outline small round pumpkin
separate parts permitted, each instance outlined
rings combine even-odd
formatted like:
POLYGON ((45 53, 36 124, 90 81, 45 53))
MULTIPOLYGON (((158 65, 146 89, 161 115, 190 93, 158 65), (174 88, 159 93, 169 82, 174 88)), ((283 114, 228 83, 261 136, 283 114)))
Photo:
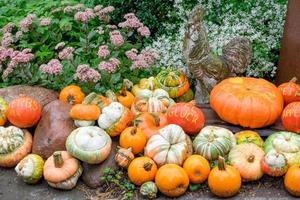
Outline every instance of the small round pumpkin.
POLYGON ((155 182, 160 192, 169 197, 177 197, 183 195, 186 191, 189 185, 189 179, 188 175, 185 170, 181 167, 175 164, 166 164, 159 168, 155 177, 155 182))
POLYGON ((155 199, 157 196, 158 189, 155 183, 151 181, 150 181, 143 183, 141 187, 140 188, 140 193, 145 197, 149 199, 155 199))
POLYGON ((42 109, 40 104, 34 99, 29 97, 23 96, 22 96, 13 100, 9 105, 7 116, 8 120, 14 125, 20 128, 28 128, 34 126, 39 120, 41 116, 41 113, 42 109))
POLYGON ((6 128, 4 127, 0 127, 0 166, 3 167, 13 167, 17 165, 25 156, 31 152, 32 144, 32 137, 30 133, 26 130, 22 130, 16 127, 12 126, 6 128))
POLYGON ((120 167, 127 168, 128 168, 129 165, 134 158, 134 154, 132 153, 132 149, 131 147, 127 148, 129 149, 123 148, 120 147, 117 152, 114 158, 117 163, 120 167))
POLYGON ((70 85, 64 88, 63 88, 59 95, 59 100, 60 100, 73 105, 76 104, 81 104, 85 97, 85 94, 82 92, 80 87, 74 85, 70 85))
POLYGON ((80 120, 93 121, 98 119, 100 115, 101 112, 99 107, 96 105, 76 104, 71 108, 70 113, 71 118, 75 119, 76 120, 80 120))
POLYGON ((128 108, 132 108, 131 107, 133 103, 135 98, 133 94, 131 92, 127 91, 125 83, 123 83, 121 91, 117 95, 118 102, 119 102, 123 105, 128 108))
POLYGON ((287 172, 288 168, 288 164, 286 159, 284 155, 281 153, 276 152, 276 150, 272 150, 268 152, 261 161, 261 167, 264 173, 268 174, 270 176, 276 176, 274 177, 282 176, 287 172))
POLYGON ((130 164, 128 168, 128 176, 131 182, 139 186, 146 182, 154 180, 157 170, 157 166, 153 160, 151 158, 147 157, 137 157, 139 158, 135 158, 130 164))
POLYGON ((26 157, 21 160, 15 168, 16 173, 17 171, 18 176, 21 176, 24 182, 30 184, 34 184, 36 183, 42 178, 43 174, 43 170, 44 162, 43 158, 36 154, 28 154, 26 157))
POLYGON ((87 127, 82 127, 78 128, 71 132, 66 141, 66 148, 69 153, 76 158, 82 161, 86 162, 90 164, 97 164, 103 162, 108 156, 111 151, 112 140, 106 132, 100 128, 95 126, 89 126, 87 127))
POLYGON ((2 126, 6 123, 7 119, 8 104, 7 103, 1 96, 0 98, 0 126, 2 126))
POLYGON ((127 127, 121 134, 120 136, 119 143, 121 147, 126 148, 132 148, 132 152, 135 154, 142 152, 145 146, 147 141, 146 137, 144 133, 140 128, 134 127, 127 127))
POLYGON ((250 144, 240 144, 235 146, 230 152, 228 156, 228 159, 232 166, 233 166, 239 171, 243 181, 254 181, 260 179, 263 175, 264 174, 261 168, 260 162, 264 157, 264 151, 256 145, 252 143, 248 143, 250 144))
POLYGON ((300 133, 300 101, 298 102, 294 102, 287 105, 284 110, 281 117, 284 128, 288 131, 294 132, 296 133, 300 133))
POLYGON ((282 84, 278 87, 282 94, 284 99, 285 105, 289 105, 288 104, 293 102, 300 101, 300 85, 297 84, 297 78, 295 77, 293 77, 290 81, 282 84))
POLYGON ((184 170, 186 171, 189 177, 191 183, 198 184, 202 183, 207 180, 208 177, 210 172, 210 165, 208 161, 203 157, 199 155, 192 155, 186 159, 183 165, 184 170))
POLYGON ((300 186, 299 182, 300 178, 300 166, 298 165, 294 165, 290 167, 287 172, 284 179, 284 183, 285 187, 289 193, 297 197, 300 197, 300 186))
POLYGON ((244 130, 246 131, 241 131, 235 134, 236 140, 237 140, 237 144, 249 143, 253 143, 260 147, 261 149, 263 146, 264 142, 263 140, 257 132, 249 130, 244 130))
POLYGON ((218 196, 219 197, 225 198, 230 197, 236 195, 239 191, 241 187, 241 177, 238 171, 234 167, 225 164, 225 159, 221 157, 218 160, 218 166, 214 167, 209 175, 208 180, 208 185, 212 193, 218 196))

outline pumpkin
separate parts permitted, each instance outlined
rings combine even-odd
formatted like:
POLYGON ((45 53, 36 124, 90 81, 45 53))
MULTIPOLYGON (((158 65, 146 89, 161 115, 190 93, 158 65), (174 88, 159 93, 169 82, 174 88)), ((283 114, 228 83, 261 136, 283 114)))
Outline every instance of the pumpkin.
POLYGON ((71 108, 70 113, 71 118, 75 119, 76 120, 82 120, 93 121, 98 119, 100 115, 100 108, 96 105, 76 104, 71 108))
POLYGON ((284 110, 281 117, 284 128, 288 131, 299 133, 300 133, 300 101, 298 102, 294 102, 287 105, 284 110))
POLYGON ((132 148, 132 152, 135 154, 142 152, 146 144, 147 140, 147 139, 144 133, 140 128, 134 127, 127 127, 121 134, 120 136, 119 143, 121 147, 126 148, 132 148))
POLYGON ((102 109, 110 104, 112 102, 109 99, 101 95, 99 95, 94 92, 91 93, 85 97, 82 103, 83 104, 97 105, 100 109, 102 109))
POLYGON ((188 81, 185 75, 181 70, 177 69, 166 69, 164 70, 163 70, 158 74, 156 78, 158 83, 158 86, 168 92, 171 98, 174 98, 182 96, 183 94, 187 92, 190 86, 188 81))
POLYGON ((94 126, 95 125, 95 121, 85 120, 74 120, 74 123, 76 127, 81 127, 94 126))
POLYGON ((82 161, 86 162, 90 164, 96 164, 100 163, 105 160, 108 156, 111 150, 112 141, 108 134, 100 128, 95 126, 89 126, 87 127, 82 127, 78 128, 71 132, 67 139, 66 144, 66 148, 69 153, 74 157, 82 161))
POLYGON ((157 196, 158 189, 155 183, 151 181, 149 181, 144 183, 143 183, 140 188, 140 193, 145 197, 149 199, 155 199, 157 196))
POLYGON ((278 87, 282 94, 284 99, 285 105, 289 105, 288 104, 293 102, 300 101, 300 87, 297 83, 296 85, 297 79, 298 78, 294 77, 289 82, 285 83, 282 84, 278 87))
POLYGON ((264 142, 263 140, 257 132, 249 130, 244 130, 246 131, 241 131, 235 134, 236 140, 237 140, 237 144, 249 143, 253 143, 260 147, 261 149, 263 146, 264 142))
POLYGON ((299 182, 300 178, 300 166, 298 165, 294 165, 289 168, 286 174, 284 179, 284 183, 285 187, 289 193, 295 196, 300 197, 300 186, 299 182))
POLYGON ((230 130, 221 127, 211 126, 205 126, 201 131, 196 137, 194 141, 193 142, 193 146, 196 153, 206 158, 207 160, 212 161, 217 160, 219 156, 224 156, 228 154, 232 147, 236 145, 236 140, 233 134, 230 130))
POLYGON ((266 154, 270 151, 273 150, 284 155, 287 160, 289 166, 293 165, 294 164, 300 164, 300 136, 294 133, 282 131, 283 132, 278 132, 271 135, 265 140, 264 146, 264 150, 266 154))
POLYGON ((26 130, 22 130, 18 128, 13 126, 10 126, 6 128, 0 126, 0 166, 3 167, 13 167, 17 165, 25 156, 31 152, 32 144, 32 137, 30 133, 26 130))
POLYGON ((287 160, 283 154, 276 152, 276 150, 272 150, 268 152, 261 161, 261 165, 262 171, 270 176, 276 176, 274 177, 282 176, 287 172, 288 168, 287 160))
POLYGON ((281 114, 283 107, 283 98, 281 93, 275 85, 263 79, 240 77, 236 77, 230 78, 224 80, 215 86, 211 92, 210 97, 210 104, 213 109, 219 116, 223 120, 235 125, 241 125, 242 127, 259 128, 273 124, 281 114))
POLYGON ((6 123, 7 119, 8 104, 7 103, 1 96, 0 98, 0 126, 2 126, 6 123))
POLYGON ((193 102, 185 103, 177 103, 172 106, 168 109, 167 116, 168 123, 172 124, 176 124, 182 127, 185 132, 185 133, 190 134, 192 135, 197 133, 203 128, 205 121, 204 115, 202 111, 198 108, 195 105, 195 101, 191 101, 193 102))
POLYGON ((16 173, 17 171, 18 176, 22 177, 23 181, 26 183, 30 184, 34 184, 36 183, 42 178, 43 174, 43 170, 44 162, 43 158, 36 154, 28 154, 26 157, 21 160, 15 168, 16 173))
POLYGON ((157 80, 153 77, 148 77, 150 78, 144 78, 139 81, 139 84, 133 86, 132 90, 130 91, 132 92, 134 96, 138 96, 143 93, 143 94, 148 93, 155 90, 155 89, 159 89, 158 88, 157 80))
POLYGON ((8 120, 14 125, 20 128, 28 128, 33 126, 36 125, 40 118, 42 109, 40 104, 34 99, 29 97, 22 96, 13 100, 9 105, 7 115, 8 120))
POLYGON ((208 161, 203 157, 199 155, 192 155, 186 159, 183 165, 184 170, 186 171, 189 177, 190 182, 195 183, 193 184, 198 184, 202 183, 207 180, 208 177, 210 172, 210 165, 208 161))
POLYGON ((85 97, 85 94, 82 92, 80 87, 74 85, 70 85, 62 89, 59 95, 59 100, 60 100, 73 105, 76 104, 81 104, 85 97))
POLYGON ((114 158, 117 163, 120 167, 127 168, 128 168, 129 165, 134 158, 134 154, 132 153, 132 149, 130 146, 128 149, 124 148, 119 148, 114 158))
POLYGON ((159 168, 155 177, 155 182, 160 192, 167 196, 172 197, 177 197, 183 195, 186 191, 189 185, 189 178, 185 170, 181 167, 177 165, 173 164, 166 164, 159 168))
POLYGON ((128 108, 117 102, 112 102, 111 104, 103 109, 101 114, 98 120, 98 124, 100 128, 104 129, 110 136, 116 136, 120 135, 122 131, 126 128, 128 124, 130 124, 133 119, 133 115, 131 111, 128 108))
POLYGON ((128 168, 128 176, 131 182, 139 186, 146 182, 154 180, 157 170, 157 166, 153 160, 151 158, 147 157, 137 157, 139 158, 135 158, 130 164, 128 168))
POLYGON ((148 141, 144 151, 145 156, 147 156, 151 158, 160 166, 171 163, 174 164, 182 165, 184 161, 192 152, 192 145, 188 136, 184 132, 180 126, 171 124, 159 130, 158 134, 152 136, 148 141))
POLYGON ((44 164, 43 173, 45 179, 51 187, 57 188, 60 189, 69 190, 75 187, 79 177, 81 176, 83 170, 78 160, 74 158, 66 151, 57 151, 53 153, 53 155, 48 158, 44 164))
POLYGON ((243 181, 254 181, 260 179, 263 175, 264 174, 261 168, 260 162, 264 157, 264 152, 261 148, 256 145, 252 143, 248 143, 250 144, 240 144, 233 147, 228 156, 228 159, 231 165, 233 166, 239 171, 243 181))
POLYGON ((159 129, 160 129, 166 126, 168 123, 166 115, 162 113, 149 113, 145 112, 147 113, 141 113, 135 117, 134 122, 135 125, 143 131, 147 139, 147 140, 153 135, 157 134, 159 129))
POLYGON ((174 98, 175 102, 189 102, 193 100, 194 98, 194 93, 192 89, 190 87, 184 94, 176 98, 174 98))
POLYGON ((239 191, 241 187, 241 177, 238 171, 233 166, 227 165, 225 163, 225 159, 221 157, 218 160, 218 166, 214 167, 211 171, 208 178, 208 185, 212 193, 220 197, 226 198, 229 197, 236 195, 239 191))
POLYGON ((131 92, 127 91, 126 84, 127 83, 123 82, 121 90, 117 96, 118 102, 119 102, 123 105, 128 108, 132 108, 131 107, 133 103, 135 98, 133 94, 131 92))

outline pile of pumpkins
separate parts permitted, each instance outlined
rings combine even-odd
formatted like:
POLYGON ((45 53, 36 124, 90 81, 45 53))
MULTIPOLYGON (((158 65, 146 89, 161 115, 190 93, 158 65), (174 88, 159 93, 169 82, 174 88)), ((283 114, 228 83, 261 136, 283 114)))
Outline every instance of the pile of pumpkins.
POLYGON ((220 197, 229 197, 238 193, 241 187, 242 181, 254 181, 259 179, 265 174, 276 177, 285 175, 284 182, 286 189, 293 195, 300 197, 300 134, 300 95, 300 86, 293 80, 278 87, 263 79, 240 77, 229 78, 219 83, 212 91, 210 97, 211 106, 221 119, 232 124, 253 129, 272 125, 281 115, 283 124, 286 130, 272 134, 264 141, 257 132, 246 130, 235 134, 226 128, 209 125, 205 126, 205 115, 193 100, 193 94, 188 81, 183 72, 172 69, 165 69, 156 76, 141 80, 139 84, 132 86, 130 81, 124 80, 122 91, 115 93, 108 90, 105 95, 93 93, 85 95, 78 86, 73 85, 65 87, 60 93, 59 99, 73 105, 69 114, 78 128, 71 132, 65 143, 66 151, 57 151, 45 161, 38 155, 31 154, 32 138, 31 134, 25 129, 36 125, 41 116, 41 107, 37 101, 28 97, 19 97, 7 105, 3 99, 0 100, 0 167, 15 167, 16 172, 27 183, 32 184, 36 183, 43 177, 52 187, 62 189, 70 189, 74 188, 83 170, 81 162, 92 164, 100 164, 110 155, 112 146, 112 137, 119 137, 119 146, 115 156, 115 160, 119 166, 127 170, 130 181, 140 187, 141 194, 149 198, 156 198, 158 191, 169 197, 177 197, 185 193, 190 183, 201 184, 207 180, 211 192, 220 197), (13 126, 3 127, 7 119, 13 126), (212 163, 217 165, 211 168, 212 163))

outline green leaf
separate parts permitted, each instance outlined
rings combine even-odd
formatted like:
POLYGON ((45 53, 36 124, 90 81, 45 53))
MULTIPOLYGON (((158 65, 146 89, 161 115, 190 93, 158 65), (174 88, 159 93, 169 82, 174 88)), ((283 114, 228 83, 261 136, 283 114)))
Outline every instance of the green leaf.
POLYGON ((117 72, 117 73, 112 74, 111 79, 111 83, 114 84, 115 84, 120 81, 121 77, 121 73, 117 72))

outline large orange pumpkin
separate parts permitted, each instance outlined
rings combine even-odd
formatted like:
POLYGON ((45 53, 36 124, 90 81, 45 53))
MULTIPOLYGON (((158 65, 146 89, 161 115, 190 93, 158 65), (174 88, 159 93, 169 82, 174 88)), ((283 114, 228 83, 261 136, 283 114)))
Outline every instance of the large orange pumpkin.
POLYGON ((205 122, 204 115, 200 109, 195 106, 195 101, 192 101, 188 103, 177 103, 172 106, 168 109, 167 116, 168 123, 172 124, 176 124, 182 127, 186 134, 195 134, 199 133, 199 132, 204 125, 205 122))
POLYGON ((295 196, 300 197, 300 186, 299 182, 300 178, 300 166, 298 165, 292 165, 288 170, 285 176, 284 181, 285 188, 286 188, 288 192, 295 196))
POLYGON ((215 110, 221 119, 225 121, 236 125, 240 125, 244 127, 257 128, 265 127, 274 123, 280 115, 282 111, 283 107, 283 98, 281 93, 277 87, 269 82, 263 79, 252 78, 242 77, 236 77, 232 78, 229 78, 216 85, 212 91, 210 97, 210 104, 214 111, 215 110))
POLYGON ((300 102, 295 102, 288 104, 285 108, 282 114, 282 123, 284 127, 286 130, 298 133, 300 133, 300 102))
POLYGON ((39 120, 41 116, 41 111, 42 109, 40 104, 35 99, 28 97, 24 96, 16 98, 9 105, 7 116, 8 120, 14 125, 20 128, 28 128, 34 126, 39 120))
POLYGON ((285 105, 289 105, 288 104, 293 102, 300 101, 300 85, 296 84, 297 79, 298 78, 294 77, 289 82, 285 83, 282 84, 278 87, 282 94, 284 99, 285 105))
POLYGON ((80 87, 74 85, 70 85, 62 89, 61 93, 60 91, 59 100, 60 100, 73 105, 76 104, 82 103, 85 97, 85 94, 82 92, 80 87))

